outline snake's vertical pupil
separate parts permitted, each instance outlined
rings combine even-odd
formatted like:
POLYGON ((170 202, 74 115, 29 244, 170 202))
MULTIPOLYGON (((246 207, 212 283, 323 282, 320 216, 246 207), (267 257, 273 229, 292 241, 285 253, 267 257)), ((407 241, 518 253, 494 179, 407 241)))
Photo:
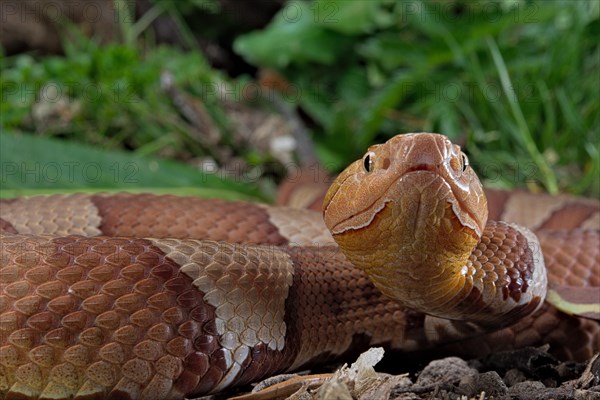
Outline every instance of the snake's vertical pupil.
POLYGON ((372 152, 368 152, 365 156, 363 160, 363 166, 366 172, 371 172, 373 167, 373 158, 374 154, 372 152))
POLYGON ((462 170, 464 173, 469 165, 469 161, 467 156, 463 153, 462 154, 462 170))

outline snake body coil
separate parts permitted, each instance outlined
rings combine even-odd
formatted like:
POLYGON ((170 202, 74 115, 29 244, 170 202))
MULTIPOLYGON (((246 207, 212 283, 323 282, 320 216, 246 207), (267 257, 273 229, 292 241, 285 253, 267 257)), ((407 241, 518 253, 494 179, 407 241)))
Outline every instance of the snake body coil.
POLYGON ((409 352, 440 344, 455 352, 483 351, 548 342, 561 358, 585 359, 600 348, 600 327, 596 321, 566 315, 544 302, 546 283, 574 286, 599 286, 599 203, 563 198, 536 197, 546 206, 522 214, 510 208, 513 200, 527 194, 490 193, 491 219, 507 214, 512 222, 526 222, 538 234, 510 223, 487 221, 485 195, 461 151, 440 134, 400 135, 383 145, 371 148, 365 157, 341 174, 325 199, 325 226, 319 213, 262 205, 170 196, 136 195, 70 195, 12 199, 0 201, 0 399, 181 399, 185 396, 214 392, 280 372, 343 357, 376 345, 409 352))

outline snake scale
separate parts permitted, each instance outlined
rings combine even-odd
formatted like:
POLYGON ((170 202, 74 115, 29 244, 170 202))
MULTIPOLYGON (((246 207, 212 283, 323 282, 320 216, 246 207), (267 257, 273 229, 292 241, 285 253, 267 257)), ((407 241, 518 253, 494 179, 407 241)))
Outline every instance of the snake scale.
POLYGON ((180 399, 252 382, 275 373, 342 358, 376 345, 407 352, 442 345, 459 354, 487 352, 506 348, 547 343, 558 357, 584 360, 600 349, 600 327, 597 321, 566 315, 544 301, 546 283, 579 287, 600 286, 599 245, 600 206, 598 201, 483 190, 462 151, 441 134, 398 135, 384 144, 373 147, 339 176, 325 197, 324 215, 308 210, 186 197, 124 194, 102 195, 71 194, 0 200, 1 253, 0 276, 0 399, 180 399), (540 243, 529 230, 513 223, 525 224, 535 231, 540 243))

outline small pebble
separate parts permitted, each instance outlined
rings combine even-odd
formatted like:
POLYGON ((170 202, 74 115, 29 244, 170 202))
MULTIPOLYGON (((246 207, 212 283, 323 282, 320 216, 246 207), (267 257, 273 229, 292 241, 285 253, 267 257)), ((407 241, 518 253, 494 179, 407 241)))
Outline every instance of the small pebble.
POLYGON ((508 389, 508 393, 511 398, 522 400, 534 400, 538 399, 540 395, 544 392, 546 388, 541 382, 537 381, 523 381, 515 384, 508 389))
POLYGON ((460 380, 458 392, 469 397, 477 397, 484 391, 487 398, 492 397, 497 398, 506 398, 508 389, 496 371, 491 371, 489 372, 482 373, 475 375, 465 376, 460 380))
POLYGON ((425 386, 433 384, 442 384, 444 383, 451 384, 458 381, 465 376, 471 376, 477 374, 477 370, 470 367, 468 365, 465 361, 457 357, 448 357, 442 359, 433 361, 427 365, 419 375, 416 381, 415 385, 420 386, 425 386))
POLYGON ((520 371, 516 369, 509 369, 505 374, 503 380, 507 387, 511 387, 516 384, 525 381, 526 379, 525 375, 520 371))

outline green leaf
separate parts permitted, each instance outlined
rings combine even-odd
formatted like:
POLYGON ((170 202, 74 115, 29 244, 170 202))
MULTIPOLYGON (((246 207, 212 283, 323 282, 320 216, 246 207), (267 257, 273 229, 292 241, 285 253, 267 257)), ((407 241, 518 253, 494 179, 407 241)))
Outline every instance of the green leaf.
POLYGON ((359 144, 360 148, 366 148, 374 139, 383 122, 387 115, 403 98, 407 94, 406 87, 407 83, 411 83, 414 78, 412 74, 401 71, 391 78, 387 85, 372 94, 370 99, 365 104, 364 109, 361 115, 361 124, 359 129, 361 132, 361 140, 359 144))
POLYGON ((234 50, 253 64, 278 68, 283 68, 293 63, 315 62, 321 64, 332 64, 338 56, 346 52, 351 40, 318 24, 314 19, 309 5, 303 2, 293 2, 281 10, 270 25, 264 30, 250 33, 237 38, 234 43, 234 50))
POLYGON ((0 174, 0 197, 28 194, 118 190, 123 191, 147 191, 164 193, 195 194, 241 199, 264 199, 255 186, 222 178, 216 175, 206 174, 186 165, 171 161, 142 157, 119 151, 107 151, 85 145, 13 132, 1 132, 0 137, 0 159, 2 160, 0 174))
POLYGON ((382 0, 358 1, 336 0, 316 0, 310 7, 313 18, 320 25, 329 29, 348 35, 359 35, 372 32, 377 28, 392 24, 392 15, 382 7, 382 0))

